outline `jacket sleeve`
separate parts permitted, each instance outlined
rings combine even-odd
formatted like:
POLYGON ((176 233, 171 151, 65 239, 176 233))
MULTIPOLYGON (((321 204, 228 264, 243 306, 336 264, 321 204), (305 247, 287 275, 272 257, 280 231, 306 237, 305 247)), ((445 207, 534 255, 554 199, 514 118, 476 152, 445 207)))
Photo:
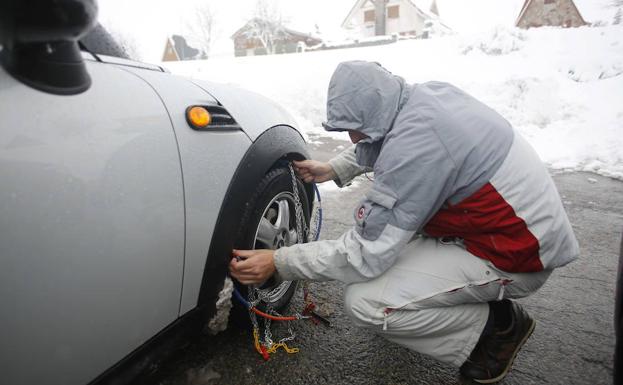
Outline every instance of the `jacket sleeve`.
POLYGON ((354 211, 355 226, 346 232, 336 240, 329 240, 291 246, 277 250, 275 254, 275 264, 278 271, 284 279, 338 280, 347 283, 363 281, 379 276, 392 265, 403 248, 412 238, 415 232, 402 229, 387 223, 396 204, 397 198, 390 189, 383 188, 375 181, 374 185, 354 211))
POLYGON ((372 169, 360 166, 356 161, 355 150, 355 146, 350 146, 328 162, 336 173, 338 177, 333 181, 340 187, 347 185, 352 179, 361 174, 372 169))
POLYGON ((407 231, 388 225, 376 241, 365 240, 354 228, 347 231, 336 240, 326 240, 282 248, 276 251, 274 260, 277 270, 282 278, 287 280, 306 279, 318 281, 337 280, 347 283, 366 281, 379 275, 392 265, 400 252, 413 236, 414 231, 407 231))

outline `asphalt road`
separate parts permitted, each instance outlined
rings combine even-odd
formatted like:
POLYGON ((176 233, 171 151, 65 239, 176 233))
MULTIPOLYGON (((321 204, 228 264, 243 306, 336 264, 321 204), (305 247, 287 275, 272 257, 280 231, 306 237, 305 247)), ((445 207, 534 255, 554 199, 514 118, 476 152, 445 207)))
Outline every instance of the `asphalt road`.
MULTIPOLYGON (((614 346, 613 313, 618 247, 623 227, 623 182, 587 173, 567 173, 553 175, 581 247, 581 259, 556 271, 539 293, 520 301, 538 322, 535 332, 519 354, 512 371, 502 384, 612 384, 612 357, 614 346)), ((289 355, 281 351, 266 362, 253 350, 252 337, 248 332, 230 329, 218 335, 203 337, 161 366, 157 374, 147 379, 149 383, 165 385, 270 384, 458 384, 457 369, 390 343, 379 337, 351 325, 341 307, 342 284, 334 282, 310 285, 312 294, 330 315, 332 327, 316 326, 309 322, 300 322, 293 326, 298 337, 292 345, 301 348, 299 353, 289 355)), ((322 239, 334 239, 352 224, 352 210, 370 182, 362 178, 357 186, 326 194, 323 201, 324 219, 322 239)), ((316 159, 328 159, 338 150, 338 146, 349 144, 323 139, 324 143, 309 145, 316 159)), ((301 295, 297 294, 291 309, 301 309, 301 295)), ((274 329, 276 335, 287 333, 283 326, 274 329)))

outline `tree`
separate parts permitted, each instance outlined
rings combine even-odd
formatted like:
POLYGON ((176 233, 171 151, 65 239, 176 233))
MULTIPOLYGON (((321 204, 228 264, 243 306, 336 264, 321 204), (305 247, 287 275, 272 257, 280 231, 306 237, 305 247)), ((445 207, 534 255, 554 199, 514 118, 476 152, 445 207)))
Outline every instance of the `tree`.
POLYGON ((201 4, 196 6, 194 12, 195 16, 192 21, 186 24, 188 32, 187 36, 193 40, 199 47, 201 51, 201 58, 208 59, 214 39, 216 16, 215 8, 211 1, 205 1, 201 4))
POLYGON ((275 53, 276 45, 276 41, 284 39, 287 33, 281 13, 277 9, 274 3, 271 7, 267 0, 257 0, 253 16, 247 25, 247 29, 244 33, 245 37, 249 39, 255 39, 260 42, 262 46, 266 49, 266 53, 271 54, 275 53))
POLYGON ((112 26, 108 31, 115 41, 119 46, 126 54, 130 59, 140 61, 142 60, 138 46, 134 37, 128 33, 112 26))

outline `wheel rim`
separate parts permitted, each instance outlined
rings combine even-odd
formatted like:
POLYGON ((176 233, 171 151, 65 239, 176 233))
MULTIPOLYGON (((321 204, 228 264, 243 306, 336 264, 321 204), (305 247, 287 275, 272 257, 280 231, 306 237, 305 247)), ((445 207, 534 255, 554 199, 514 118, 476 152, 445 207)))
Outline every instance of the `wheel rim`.
MULTIPOLYGON (((264 209, 263 213, 255 233, 254 242, 255 248, 277 249, 284 246, 289 246, 298 243, 298 238, 296 227, 295 203, 293 194, 289 192, 281 192, 272 199, 264 209)), ((272 303, 277 301, 286 294, 292 285, 292 281, 284 281, 276 274, 264 283, 253 287, 262 291, 262 297, 266 303, 272 303)))

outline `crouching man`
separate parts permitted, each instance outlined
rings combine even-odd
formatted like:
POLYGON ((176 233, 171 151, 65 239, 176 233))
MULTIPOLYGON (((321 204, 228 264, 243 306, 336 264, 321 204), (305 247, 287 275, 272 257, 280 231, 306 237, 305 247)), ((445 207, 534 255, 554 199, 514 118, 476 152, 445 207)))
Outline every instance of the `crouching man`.
POLYGON ((335 181, 340 187, 368 169, 374 171, 373 186, 354 210, 355 226, 337 239, 296 245, 276 250, 236 250, 246 260, 230 262, 231 275, 244 284, 263 282, 277 270, 283 279, 338 280, 346 283, 344 303, 347 312, 357 325, 370 329, 391 341, 458 367, 462 376, 480 383, 498 382, 507 374, 518 351, 534 331, 535 321, 514 299, 531 295, 545 283, 553 269, 573 261, 579 254, 578 245, 554 184, 545 167, 529 144, 495 111, 452 85, 439 82, 409 85, 376 63, 356 61, 340 64, 329 82, 326 130, 347 131, 355 145, 327 163, 310 160, 295 163, 298 175, 307 182, 335 181))

